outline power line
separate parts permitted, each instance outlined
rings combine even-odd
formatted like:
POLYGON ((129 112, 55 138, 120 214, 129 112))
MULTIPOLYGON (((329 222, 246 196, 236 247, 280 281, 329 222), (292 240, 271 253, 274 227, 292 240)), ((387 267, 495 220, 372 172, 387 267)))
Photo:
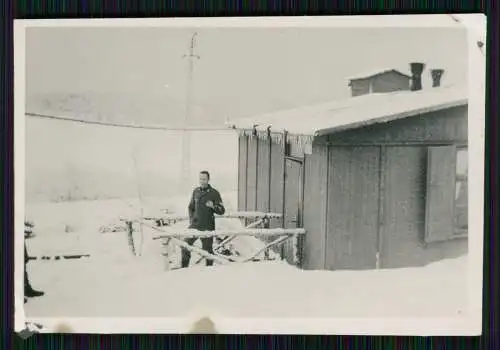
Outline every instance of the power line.
POLYGON ((231 129, 229 127, 225 128, 221 127, 172 127, 160 125, 143 125, 120 123, 109 122, 88 120, 76 118, 43 114, 37 113, 25 113, 26 116, 47 119, 79 123, 88 124, 111 127, 131 128, 138 129, 154 130, 177 131, 227 131, 231 129))

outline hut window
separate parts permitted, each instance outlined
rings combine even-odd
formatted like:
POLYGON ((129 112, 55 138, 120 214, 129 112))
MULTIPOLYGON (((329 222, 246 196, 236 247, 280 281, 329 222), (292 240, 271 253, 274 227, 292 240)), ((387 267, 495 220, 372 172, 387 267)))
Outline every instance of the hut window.
POLYGON ((455 234, 466 234, 468 229, 468 150, 465 146, 457 149, 456 154, 456 164, 455 187, 455 209, 454 218, 455 234))

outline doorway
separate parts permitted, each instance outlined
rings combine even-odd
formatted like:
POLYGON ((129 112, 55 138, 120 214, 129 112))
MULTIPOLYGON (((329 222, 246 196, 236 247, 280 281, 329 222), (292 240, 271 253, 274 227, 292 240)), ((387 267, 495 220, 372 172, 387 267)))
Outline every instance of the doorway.
MULTIPOLYGON (((283 225, 284 228, 297 228, 302 226, 303 196, 303 187, 304 165, 303 159, 291 157, 285 157, 284 192, 284 202, 283 225)), ((288 263, 293 264, 294 252, 294 244, 292 240, 287 240, 282 247, 282 255, 288 263)))

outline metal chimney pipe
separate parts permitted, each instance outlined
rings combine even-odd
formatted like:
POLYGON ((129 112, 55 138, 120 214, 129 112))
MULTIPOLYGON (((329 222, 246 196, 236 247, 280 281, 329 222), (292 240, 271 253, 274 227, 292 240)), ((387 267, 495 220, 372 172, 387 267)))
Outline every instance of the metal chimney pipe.
POLYGON ((432 86, 435 87, 439 87, 441 84, 441 78, 444 72, 444 69, 432 69, 431 71, 431 75, 433 83, 432 86))
POLYGON ((414 63, 410 63, 410 68, 412 76, 411 91, 417 91, 422 89, 422 74, 425 67, 425 63, 416 62, 412 62, 414 63))

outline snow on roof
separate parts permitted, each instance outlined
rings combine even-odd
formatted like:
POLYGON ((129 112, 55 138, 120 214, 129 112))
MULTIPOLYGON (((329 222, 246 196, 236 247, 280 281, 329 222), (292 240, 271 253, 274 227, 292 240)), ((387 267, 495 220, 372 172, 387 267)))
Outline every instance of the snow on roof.
POLYGON ((244 130, 253 130, 254 126, 257 132, 264 132, 269 128, 271 133, 282 133, 286 131, 290 135, 314 137, 335 132, 369 125, 377 123, 382 123, 430 112, 468 104, 468 90, 464 87, 443 87, 417 91, 401 91, 389 93, 374 93, 330 102, 322 104, 281 111, 250 118, 240 119, 229 124, 233 129, 244 130))
POLYGON ((404 73, 400 70, 393 68, 379 68, 375 69, 371 69, 373 70, 363 72, 350 77, 349 76, 349 81, 361 79, 365 79, 380 75, 386 73, 391 72, 395 72, 399 74, 407 77, 411 79, 411 75, 404 73))

